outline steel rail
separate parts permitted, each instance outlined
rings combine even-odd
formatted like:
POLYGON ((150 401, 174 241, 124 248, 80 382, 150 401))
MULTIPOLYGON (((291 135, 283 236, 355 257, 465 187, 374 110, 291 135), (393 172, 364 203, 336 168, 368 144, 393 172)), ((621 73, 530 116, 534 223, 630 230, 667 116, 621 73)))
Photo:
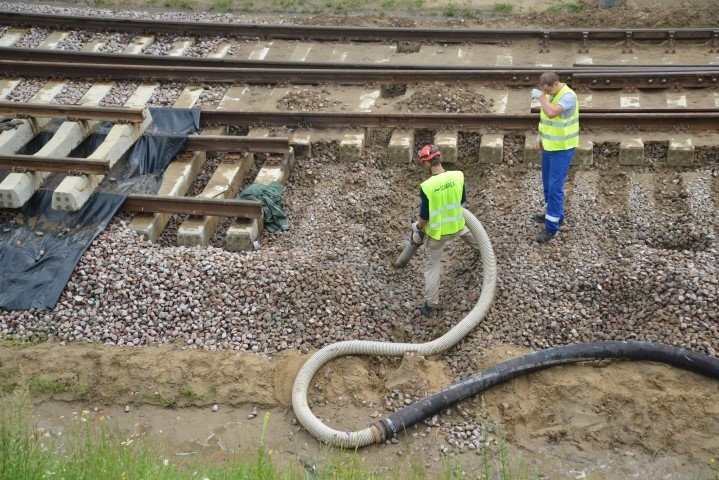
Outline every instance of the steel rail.
MULTIPOLYGON (((77 51, 45 50, 26 48, 0 47, 0 60, 19 62, 40 62, 63 63, 145 66, 152 67, 193 67, 198 68, 273 69, 376 70, 420 70, 424 71, 447 70, 497 71, 497 66, 463 65, 431 65, 396 63, 392 64, 365 62, 352 63, 338 62, 310 62, 253 60, 234 58, 216 58, 156 55, 119 54, 77 51)), ((692 72, 698 69, 719 73, 719 64, 690 65, 678 64, 652 65, 589 65, 576 63, 570 66, 558 66, 553 69, 561 74, 620 72, 658 72, 663 73, 692 72)), ((519 73, 539 71, 539 66, 507 66, 500 70, 519 73)))
POLYGON ((187 151, 241 152, 266 153, 287 153, 290 147, 288 137, 257 137, 214 135, 192 135, 187 137, 182 150, 187 151))
MULTIPOLYGON (((473 113, 374 113, 293 112, 279 111, 238 111, 201 109, 200 122, 204 125, 229 125, 252 126, 258 125, 304 127, 353 127, 392 128, 396 127, 423 128, 463 127, 472 129, 493 128, 514 129, 535 128, 538 120, 536 113, 530 112, 523 114, 473 113)), ((719 117, 719 108, 701 107, 697 109, 685 108, 587 108, 582 110, 582 124, 587 127, 621 127, 627 125, 652 128, 686 126, 716 130, 719 117)), ((287 153, 287 137, 266 138, 215 136, 188 136, 189 146, 184 149, 204 149, 220 151, 224 148, 245 150, 251 148, 270 153, 287 153)), ((110 113, 121 109, 114 107, 76 107, 82 116, 82 109, 89 109, 99 118, 106 118, 110 113)), ((63 105, 42 105, 45 116, 60 117, 70 107, 63 105)), ((0 108, 23 110, 29 104, 10 102, 0 102, 0 108)))
POLYGON ((303 39, 326 40, 446 42, 451 43, 476 42, 482 43, 523 39, 557 40, 616 40, 630 38, 634 40, 710 40, 719 35, 717 28, 610 29, 512 29, 492 30, 488 29, 428 28, 402 28, 289 25, 266 25, 216 22, 166 21, 116 17, 92 17, 0 11, 0 24, 9 25, 125 32, 151 32, 161 34, 232 36, 239 37, 269 37, 277 39, 303 39))
MULTIPOLYGON (((492 128, 512 130, 535 129, 539 120, 537 114, 477 114, 455 113, 449 115, 445 113, 416 114, 367 113, 281 112, 243 112, 219 110, 201 110, 201 124, 209 126, 214 125, 238 125, 251 126, 256 125, 302 127, 339 127, 402 128, 423 128, 442 129, 446 128, 483 129, 492 128)), ((719 112, 692 113, 688 108, 681 112, 644 114, 639 111, 629 112, 620 109, 615 113, 582 113, 581 124, 587 128, 601 128, 615 130, 621 130, 627 128, 637 128, 641 130, 661 130, 670 131, 683 127, 705 130, 719 130, 719 112)))
MULTIPOLYGON (((309 84, 363 84, 367 83, 406 84, 421 82, 452 82, 479 83, 483 81, 502 81, 508 86, 534 86, 538 77, 546 69, 537 67, 518 69, 514 68, 458 70, 409 70, 398 67, 394 69, 378 70, 370 68, 356 69, 335 69, 275 68, 271 69, 247 68, 180 66, 155 66, 81 63, 45 62, 0 60, 0 69, 7 76, 48 76, 48 72, 52 72, 53 76, 65 78, 109 80, 172 81, 194 83, 204 82, 273 84, 282 83, 309 84)), ((711 66, 705 69, 689 71, 644 72, 635 74, 628 72, 590 72, 559 68, 555 70, 563 80, 574 86, 601 86, 605 88, 621 88, 633 79, 643 88, 665 88, 666 84, 687 83, 693 87, 711 86, 719 83, 719 70, 711 66)))
POLYGON ((18 102, 0 101, 0 115, 20 117, 61 118, 72 121, 81 120, 107 120, 125 123, 140 123, 150 114, 146 108, 112 107, 99 107, 76 105, 58 105, 23 103, 18 102))
POLYGON ((699 88, 719 85, 719 72, 703 69, 698 69, 693 72, 664 74, 665 73, 637 72, 630 75, 619 72, 608 72, 597 75, 590 73, 577 73, 572 76, 572 84, 574 88, 584 86, 594 89, 614 89, 630 87, 639 88, 666 88, 674 83, 686 88, 699 88))
MULTIPOLYGON (((154 66, 82 63, 70 64, 59 62, 40 62, 0 60, 0 70, 7 76, 48 76, 48 72, 52 72, 52 76, 67 78, 88 78, 120 80, 161 80, 165 81, 233 83, 237 82, 271 84, 291 82, 292 83, 312 84, 327 83, 362 84, 369 82, 380 82, 405 84, 420 81, 471 81, 483 76, 495 80, 497 76, 516 77, 518 72, 509 70, 426 70, 420 71, 396 69, 392 70, 358 69, 332 69, 277 68, 271 69, 215 67, 208 68, 188 66, 154 66)), ((535 68, 521 71, 526 76, 536 83, 536 79, 545 69, 535 68)))
POLYGON ((0 155, 0 168, 10 169, 15 172, 39 171, 42 172, 55 172, 77 174, 106 174, 110 172, 110 165, 108 160, 97 160, 67 157, 40 157, 32 155, 12 154, 0 155))
POLYGON ((257 201, 195 197, 162 196, 130 194, 122 205, 123 212, 146 212, 203 216, 231 217, 245 219, 262 219, 262 203, 257 201))

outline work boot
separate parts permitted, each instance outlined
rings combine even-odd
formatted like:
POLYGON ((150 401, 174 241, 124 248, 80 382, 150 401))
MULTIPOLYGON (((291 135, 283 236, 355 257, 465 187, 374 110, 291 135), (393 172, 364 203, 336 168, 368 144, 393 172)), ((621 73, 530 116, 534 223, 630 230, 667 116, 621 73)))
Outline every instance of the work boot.
POLYGON ((437 308, 429 306, 425 301, 425 304, 420 308, 421 313, 425 316, 432 317, 436 317, 437 315, 437 308))
POLYGON ((541 244, 545 244, 552 240, 556 235, 556 232, 551 233, 545 230, 544 230, 537 235, 536 240, 541 244))
MULTIPOLYGON (((537 215, 533 215, 532 220, 538 223, 544 224, 545 222, 545 215, 543 214, 535 214, 537 215)), ((560 218, 559 225, 562 226, 564 222, 564 218, 560 218)))

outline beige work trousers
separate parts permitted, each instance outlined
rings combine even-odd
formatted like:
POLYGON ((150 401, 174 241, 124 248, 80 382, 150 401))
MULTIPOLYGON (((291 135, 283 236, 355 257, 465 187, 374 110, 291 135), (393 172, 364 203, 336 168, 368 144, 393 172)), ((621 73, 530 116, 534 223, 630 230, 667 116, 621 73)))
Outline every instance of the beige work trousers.
POLYGON ((451 240, 458 236, 469 245, 479 250, 479 246, 474 237, 468 229, 464 226, 463 230, 455 234, 442 236, 439 241, 427 236, 425 237, 424 260, 425 294, 426 303, 431 307, 437 307, 439 304, 439 293, 440 283, 443 267, 442 262, 444 247, 451 240))

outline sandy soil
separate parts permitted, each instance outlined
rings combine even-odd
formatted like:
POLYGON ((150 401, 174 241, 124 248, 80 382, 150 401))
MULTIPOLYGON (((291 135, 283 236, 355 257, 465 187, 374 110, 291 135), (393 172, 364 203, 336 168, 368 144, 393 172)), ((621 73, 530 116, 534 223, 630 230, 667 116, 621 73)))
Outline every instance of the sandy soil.
MULTIPOLYGON (((0 378, 6 389, 15 384, 30 385, 36 407, 36 423, 54 433, 68 429, 74 413, 84 410, 110 418, 127 436, 147 431, 161 436, 171 455, 182 455, 192 451, 216 457, 256 449, 264 412, 271 413, 267 447, 292 454, 275 457, 280 465, 321 464, 327 453, 292 419, 291 390, 296 373, 308 356, 293 351, 271 358, 225 352, 208 352, 178 347, 130 348, 47 343, 27 348, 0 347, 0 378), (39 386, 40 378, 53 386, 54 394, 39 386), (258 417, 248 418, 255 407, 258 417), (215 403, 221 408, 215 413, 211 408, 215 403)), ((641 478, 714 478, 709 462, 719 448, 719 439, 711 434, 719 417, 719 383, 688 372, 659 364, 604 361, 544 370, 493 389, 439 417, 439 423, 460 424, 465 421, 502 425, 510 451, 541 473, 552 479, 589 478, 619 479, 635 473, 641 478)), ((440 356, 428 359, 410 356, 400 359, 347 357, 330 363, 317 374, 310 396, 315 414, 334 428, 352 431, 372 423, 384 410, 384 397, 394 389, 426 395, 453 383, 440 356)), ((361 453, 378 472, 397 473, 419 459, 432 471, 439 471, 447 460, 438 450, 447 440, 437 427, 425 436, 412 436, 430 427, 413 428, 398 444, 367 447, 361 453), (388 453, 397 459, 389 464, 385 461, 388 453)), ((500 346, 482 353, 477 371, 527 352, 516 347, 500 346)), ((479 468, 479 457, 470 451, 452 458, 469 473, 479 468)))
MULTIPOLYGON (((280 463, 302 465, 322 462, 324 453, 314 439, 292 421, 290 394, 294 376, 308 356, 293 351, 273 358, 170 347, 124 349, 116 347, 48 343, 25 348, 0 346, 0 382, 5 392, 24 384, 31 385, 38 423, 56 432, 68 427, 72 412, 83 410, 110 416, 127 435, 141 431, 162 434, 171 453, 203 452, 208 455, 224 455, 224 451, 256 448, 263 412, 271 412, 268 447, 288 454, 278 458, 280 463), (61 389, 50 394, 37 380, 46 379, 61 389), (259 408, 257 417, 248 418, 254 407, 259 408), (209 407, 219 405, 217 413, 209 407)), ((601 362, 556 368, 524 377, 492 390, 460 407, 476 422, 501 422, 511 452, 516 452, 548 478, 717 478, 708 461, 719 451, 719 439, 711 435, 719 416, 719 383, 667 366, 643 363, 601 362)), ((560 17, 552 6, 572 3, 522 0, 515 2, 514 15, 497 15, 492 9, 497 1, 474 0, 468 4, 484 13, 477 18, 418 17, 393 16, 395 12, 346 19, 325 14, 302 20, 308 23, 395 25, 438 22, 471 26, 632 27, 716 26, 719 6, 715 1, 684 2, 631 0, 614 10, 600 10, 591 2, 576 2, 587 6, 578 14, 562 8, 560 17)), ((377 412, 384 414, 384 397, 393 389, 431 393, 453 382, 440 356, 428 359, 409 357, 403 359, 345 358, 331 363, 318 373, 312 394, 316 414, 333 427, 354 430, 373 422, 377 412)), ((423 426, 396 444, 366 448, 361 452, 375 469, 398 473, 421 457, 429 469, 438 472, 442 464, 437 445, 446 442, 436 427, 422 437, 423 426), (398 460, 386 463, 388 452, 398 460)), ((502 346, 483 353, 477 371, 525 352, 516 347, 502 346)), ((453 458, 470 474, 477 474, 478 456, 468 453, 453 458)), ((454 410, 439 420, 456 424, 463 421, 462 413, 454 410)), ((447 2, 427 2, 427 9, 445 10, 447 2)), ((254 2, 256 10, 262 12, 262 2, 254 2)))

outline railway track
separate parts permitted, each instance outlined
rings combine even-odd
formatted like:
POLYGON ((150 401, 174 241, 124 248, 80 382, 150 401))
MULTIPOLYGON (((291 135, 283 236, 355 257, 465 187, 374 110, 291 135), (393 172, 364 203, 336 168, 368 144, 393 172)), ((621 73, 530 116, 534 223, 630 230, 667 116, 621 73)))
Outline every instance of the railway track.
MULTIPOLYGON (((284 180, 294 160, 281 154, 290 146, 302 155, 310 154, 315 131, 336 131, 329 136, 340 143, 340 159, 350 161, 361 158, 369 129, 394 129, 387 149, 390 162, 408 162, 413 155, 415 130, 431 130, 450 161, 457 158, 463 131, 482 135, 478 161, 490 164, 503 164, 504 131, 525 134, 525 162, 536 161, 531 142, 538 115, 525 93, 541 72, 551 68, 581 93, 582 123, 585 132, 577 163, 592 166, 595 145, 612 139, 620 144, 619 166, 644 166, 644 141, 668 143, 667 166, 683 168, 711 163, 719 117, 719 32, 715 29, 563 30, 382 29, 144 21, 112 18, 93 18, 0 12, 0 24, 7 25, 0 41, 0 62, 6 75, 0 81, 0 99, 9 97, 20 82, 52 76, 27 103, 0 101, 0 114, 30 119, 29 131, 36 135, 51 118, 85 126, 104 120, 126 125, 136 139, 144 132, 143 119, 136 116, 168 82, 177 82, 181 91, 170 106, 189 107, 200 105, 205 91, 220 87, 220 101, 201 106, 200 123, 205 135, 190 138, 187 149, 235 152, 235 171, 227 181, 220 173, 214 187, 227 194, 234 192, 239 175, 250 167, 237 158, 263 152, 274 155, 272 162, 284 165, 266 178, 284 180), (408 106, 407 97, 421 96, 423 87, 432 84, 465 89, 491 100, 484 111, 465 112, 408 106), (276 98, 290 98, 298 87, 320 99, 315 105, 293 111, 282 110, 276 98), (49 104, 72 81, 82 81, 89 85, 78 105, 49 104), (136 89, 122 107, 102 106, 102 90, 105 94, 123 82, 136 89), (119 32, 137 35, 120 53, 103 53, 107 36, 119 32), (47 37, 31 47, 23 47, 23 38, 30 28, 47 29, 47 37), (189 57, 193 45, 212 36, 213 52, 189 57), (142 54, 163 35, 173 39, 171 46, 159 48, 160 55, 142 54), (270 140, 272 126, 292 129, 288 138, 270 140), (227 127, 242 128, 256 136, 230 139, 227 127), (66 43, 73 31, 90 32, 74 35, 90 41, 66 43), (342 98, 332 106, 323 106, 321 98, 342 98)), ((137 229, 153 240, 161 234, 164 213, 226 215, 254 221, 241 248, 250 248, 259 233, 257 205, 251 207, 213 198, 208 190, 206 211, 201 200, 128 199, 127 208, 139 211, 156 210, 150 226, 137 229)), ((118 158, 85 161, 55 151, 32 155, 18 154, 19 146, 0 146, 0 168, 9 169, 14 177, 35 172, 69 172, 75 179, 95 178, 93 189, 111 170, 118 158)), ((177 178, 167 174, 164 190, 178 196, 198 170, 199 156, 177 178)), ((77 186, 68 187, 70 193, 57 195, 56 208, 79 209, 88 198, 75 193, 77 186)), ((20 195, 0 195, 0 205, 17 209, 30 195, 20 195)), ((204 230, 189 242, 206 243, 209 234, 204 230)))

